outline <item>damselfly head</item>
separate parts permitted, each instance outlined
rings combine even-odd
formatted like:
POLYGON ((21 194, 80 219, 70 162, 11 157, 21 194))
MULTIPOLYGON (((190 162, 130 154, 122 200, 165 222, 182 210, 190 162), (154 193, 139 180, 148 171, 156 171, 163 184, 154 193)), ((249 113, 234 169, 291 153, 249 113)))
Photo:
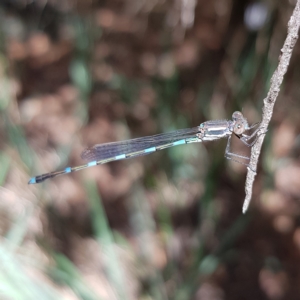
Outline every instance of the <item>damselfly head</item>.
POLYGON ((248 123, 246 119, 241 112, 237 111, 233 113, 232 118, 234 122, 233 132, 238 135, 240 135, 244 133, 245 131, 249 129, 249 127, 248 123))
POLYGON ((240 119, 244 119, 244 117, 242 113, 238 111, 235 111, 232 115, 232 119, 235 121, 240 119))

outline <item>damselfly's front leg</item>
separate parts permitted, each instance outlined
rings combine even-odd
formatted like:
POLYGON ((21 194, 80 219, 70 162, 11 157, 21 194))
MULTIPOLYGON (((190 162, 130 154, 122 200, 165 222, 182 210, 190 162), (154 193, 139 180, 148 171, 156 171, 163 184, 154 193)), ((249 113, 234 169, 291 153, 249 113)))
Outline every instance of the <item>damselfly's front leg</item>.
MULTIPOLYGON (((250 140, 256 135, 259 129, 259 128, 260 127, 256 128, 256 130, 249 135, 248 135, 244 133, 239 137, 242 141, 242 142, 248 146, 249 146, 249 143, 246 143, 250 140)), ((256 122, 258 123, 255 123, 246 130, 248 131, 260 125, 260 122, 256 122)))
POLYGON ((257 134, 257 133, 259 129, 256 129, 258 130, 254 130, 256 131, 250 135, 242 134, 242 136, 238 138, 240 138, 240 139, 246 146, 251 147, 255 144, 260 136, 266 134, 267 130, 266 130, 261 133, 257 134), (255 138, 251 143, 247 142, 252 139, 254 136, 255 138))

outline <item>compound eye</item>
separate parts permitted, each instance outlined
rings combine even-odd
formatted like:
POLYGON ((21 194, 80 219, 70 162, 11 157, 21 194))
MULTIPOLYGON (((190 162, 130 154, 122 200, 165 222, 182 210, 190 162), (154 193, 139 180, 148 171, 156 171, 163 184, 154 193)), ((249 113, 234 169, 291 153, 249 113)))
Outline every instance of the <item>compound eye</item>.
POLYGON ((241 135, 245 130, 244 131, 244 126, 241 124, 239 123, 235 125, 234 129, 234 133, 238 135, 241 135))
POLYGON ((243 118, 243 116, 241 112, 237 111, 233 113, 232 118, 233 120, 234 118, 234 120, 243 118))

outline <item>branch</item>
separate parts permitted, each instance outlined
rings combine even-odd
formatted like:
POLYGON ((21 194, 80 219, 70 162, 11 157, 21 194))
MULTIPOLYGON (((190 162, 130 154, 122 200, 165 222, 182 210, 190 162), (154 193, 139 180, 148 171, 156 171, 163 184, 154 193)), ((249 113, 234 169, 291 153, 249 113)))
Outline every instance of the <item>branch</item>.
POLYGON ((297 0, 296 6, 290 19, 288 23, 288 34, 283 46, 281 50, 281 54, 279 58, 279 62, 278 66, 273 75, 271 79, 271 85, 267 96, 264 100, 262 120, 259 126, 258 133, 258 139, 251 149, 251 155, 247 175, 245 186, 245 190, 246 194, 243 206, 243 213, 246 212, 250 203, 252 195, 252 191, 254 179, 256 175, 257 165, 263 141, 270 121, 272 116, 273 112, 274 105, 280 90, 280 85, 282 84, 283 78, 287 70, 292 53, 294 47, 298 38, 298 34, 300 23, 300 0, 297 0))

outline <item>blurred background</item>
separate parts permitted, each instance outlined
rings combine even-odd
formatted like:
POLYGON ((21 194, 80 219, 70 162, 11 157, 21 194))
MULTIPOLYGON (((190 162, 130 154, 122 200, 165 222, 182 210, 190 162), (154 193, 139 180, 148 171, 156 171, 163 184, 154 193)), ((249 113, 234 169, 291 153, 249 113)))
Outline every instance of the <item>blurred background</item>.
MULTIPOLYGON (((194 126, 211 119, 230 119, 234 111, 241 110, 251 124, 260 121, 263 99, 266 95, 286 34, 288 21, 294 7, 295 1, 185 0, 1 0, 0 8, 0 299, 140 299, 255 300, 300 299, 300 117, 300 60, 300 45, 296 45, 264 144, 249 213, 242 215, 246 167, 224 159, 226 141, 179 146, 144 157, 102 165, 52 179, 38 185, 27 185, 30 177, 62 168, 84 164, 79 154, 86 148, 95 144, 151 135, 194 126)), ((246 155, 250 150, 233 137, 232 151, 246 155)))

